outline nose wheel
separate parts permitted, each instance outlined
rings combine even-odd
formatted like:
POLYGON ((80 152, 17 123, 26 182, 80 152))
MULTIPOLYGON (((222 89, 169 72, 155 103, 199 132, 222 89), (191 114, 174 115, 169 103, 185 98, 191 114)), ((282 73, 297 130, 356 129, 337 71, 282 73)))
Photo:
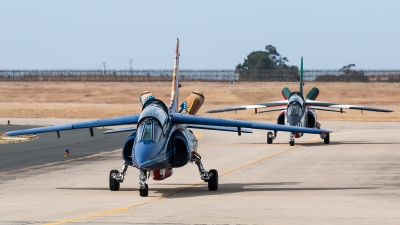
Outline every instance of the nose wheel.
POLYGON ((290 133, 290 141, 289 142, 290 146, 294 146, 294 133, 290 133))
POLYGON ((139 189, 140 195, 142 197, 147 197, 148 195, 148 186, 149 185, 145 184, 145 188, 143 189, 139 189))
POLYGON ((141 170, 140 172, 139 179, 139 184, 138 189, 141 197, 147 197, 148 195, 148 186, 145 182, 147 179, 147 171, 145 171, 141 170))

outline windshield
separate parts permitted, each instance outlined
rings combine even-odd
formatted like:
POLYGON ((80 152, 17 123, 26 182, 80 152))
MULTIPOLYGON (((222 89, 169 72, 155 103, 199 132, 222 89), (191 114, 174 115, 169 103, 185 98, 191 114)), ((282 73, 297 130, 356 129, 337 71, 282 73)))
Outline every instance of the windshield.
POLYGON ((302 113, 300 104, 297 102, 292 102, 288 107, 288 116, 293 115, 301 115, 301 113, 302 113))
POLYGON ((162 134, 162 129, 157 121, 149 119, 150 120, 147 120, 138 127, 137 134, 137 140, 138 142, 143 140, 144 141, 151 141, 151 140, 157 143, 161 138, 162 134))

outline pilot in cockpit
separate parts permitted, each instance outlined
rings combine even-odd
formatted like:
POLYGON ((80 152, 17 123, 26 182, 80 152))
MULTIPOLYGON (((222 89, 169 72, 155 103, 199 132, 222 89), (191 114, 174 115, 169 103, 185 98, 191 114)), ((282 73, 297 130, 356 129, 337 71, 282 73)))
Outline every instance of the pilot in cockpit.
POLYGON ((296 115, 300 116, 302 114, 301 105, 297 102, 293 102, 289 105, 288 109, 288 113, 289 117, 291 115, 296 115))

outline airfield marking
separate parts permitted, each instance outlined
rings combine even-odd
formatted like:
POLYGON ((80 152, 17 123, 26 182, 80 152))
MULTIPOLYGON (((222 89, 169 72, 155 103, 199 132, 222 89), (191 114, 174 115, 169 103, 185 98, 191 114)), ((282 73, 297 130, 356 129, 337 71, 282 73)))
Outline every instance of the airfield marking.
POLYGON ((201 133, 195 133, 195 137, 198 139, 201 139, 204 135, 201 133))
MULTIPOLYGON (((115 213, 126 211, 131 209, 163 199, 182 192, 200 185, 206 182, 202 181, 201 181, 199 182, 183 188, 179 190, 166 195, 167 196, 162 196, 154 198, 150 200, 132 205, 127 207, 124 207, 94 214, 90 215, 56 222, 44 224, 45 225, 55 225, 69 223, 87 219, 99 217, 115 213)), ((221 177, 231 173, 237 171, 265 160, 284 153, 290 151, 299 147, 301 147, 301 145, 297 145, 284 150, 251 162, 236 168, 225 172, 219 175, 219 177, 221 177)), ((312 143, 320 139, 320 137, 316 137, 306 142, 307 143, 312 143)))

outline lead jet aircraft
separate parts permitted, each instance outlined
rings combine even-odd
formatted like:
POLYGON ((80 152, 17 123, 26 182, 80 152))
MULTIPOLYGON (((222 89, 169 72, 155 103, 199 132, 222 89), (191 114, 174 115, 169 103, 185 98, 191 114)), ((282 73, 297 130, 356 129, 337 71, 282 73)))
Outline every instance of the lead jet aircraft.
POLYGON ((124 163, 121 170, 111 170, 109 176, 109 187, 111 191, 118 191, 126 175, 128 167, 132 166, 140 170, 138 190, 139 188, 140 196, 148 196, 148 186, 145 181, 152 176, 154 180, 164 180, 173 174, 173 168, 183 167, 189 162, 197 164, 201 179, 208 183, 208 190, 213 191, 218 190, 218 172, 214 169, 207 171, 203 167, 200 156, 197 151, 198 141, 195 135, 189 128, 238 132, 238 136, 242 133, 251 133, 252 131, 245 128, 323 134, 329 133, 331 131, 299 127, 294 127, 256 122, 214 118, 195 115, 204 102, 204 96, 199 92, 192 92, 182 104, 178 111, 179 79, 178 73, 179 57, 179 42, 177 38, 172 86, 171 100, 169 108, 164 102, 155 98, 151 92, 146 91, 141 94, 140 99, 142 106, 142 112, 138 114, 92 121, 23 130, 13 131, 6 133, 10 136, 48 132, 56 131, 59 138, 61 131, 88 128, 93 137, 93 127, 137 124, 137 126, 107 131, 103 133, 131 132, 124 144, 122 150, 122 156, 124 163))
MULTIPOLYGON (((394 112, 391 110, 362 106, 348 105, 319 101, 315 101, 319 93, 319 88, 313 87, 304 99, 303 94, 303 58, 301 58, 300 79, 300 83, 299 92, 292 92, 286 87, 282 89, 282 95, 285 100, 247 105, 239 106, 222 109, 220 109, 205 111, 208 113, 215 113, 250 109, 254 109, 256 113, 262 113, 276 111, 281 111, 277 119, 277 124, 300 127, 316 128, 320 130, 321 124, 317 122, 317 115, 315 110, 321 110, 334 112, 345 113, 344 109, 350 109, 383 112, 394 112), (270 107, 277 107, 275 108, 259 111, 256 109, 261 108, 267 108, 270 107), (338 108, 340 109, 333 109, 338 108)), ((294 147, 294 138, 299 138, 303 136, 303 133, 299 132, 291 132, 290 137, 289 144, 294 147)), ((274 133, 268 131, 267 138, 267 143, 271 145, 273 141, 277 136, 277 130, 274 130, 274 133)), ((320 135, 321 139, 323 139, 325 144, 330 144, 330 137, 329 133, 325 133, 320 135)))

